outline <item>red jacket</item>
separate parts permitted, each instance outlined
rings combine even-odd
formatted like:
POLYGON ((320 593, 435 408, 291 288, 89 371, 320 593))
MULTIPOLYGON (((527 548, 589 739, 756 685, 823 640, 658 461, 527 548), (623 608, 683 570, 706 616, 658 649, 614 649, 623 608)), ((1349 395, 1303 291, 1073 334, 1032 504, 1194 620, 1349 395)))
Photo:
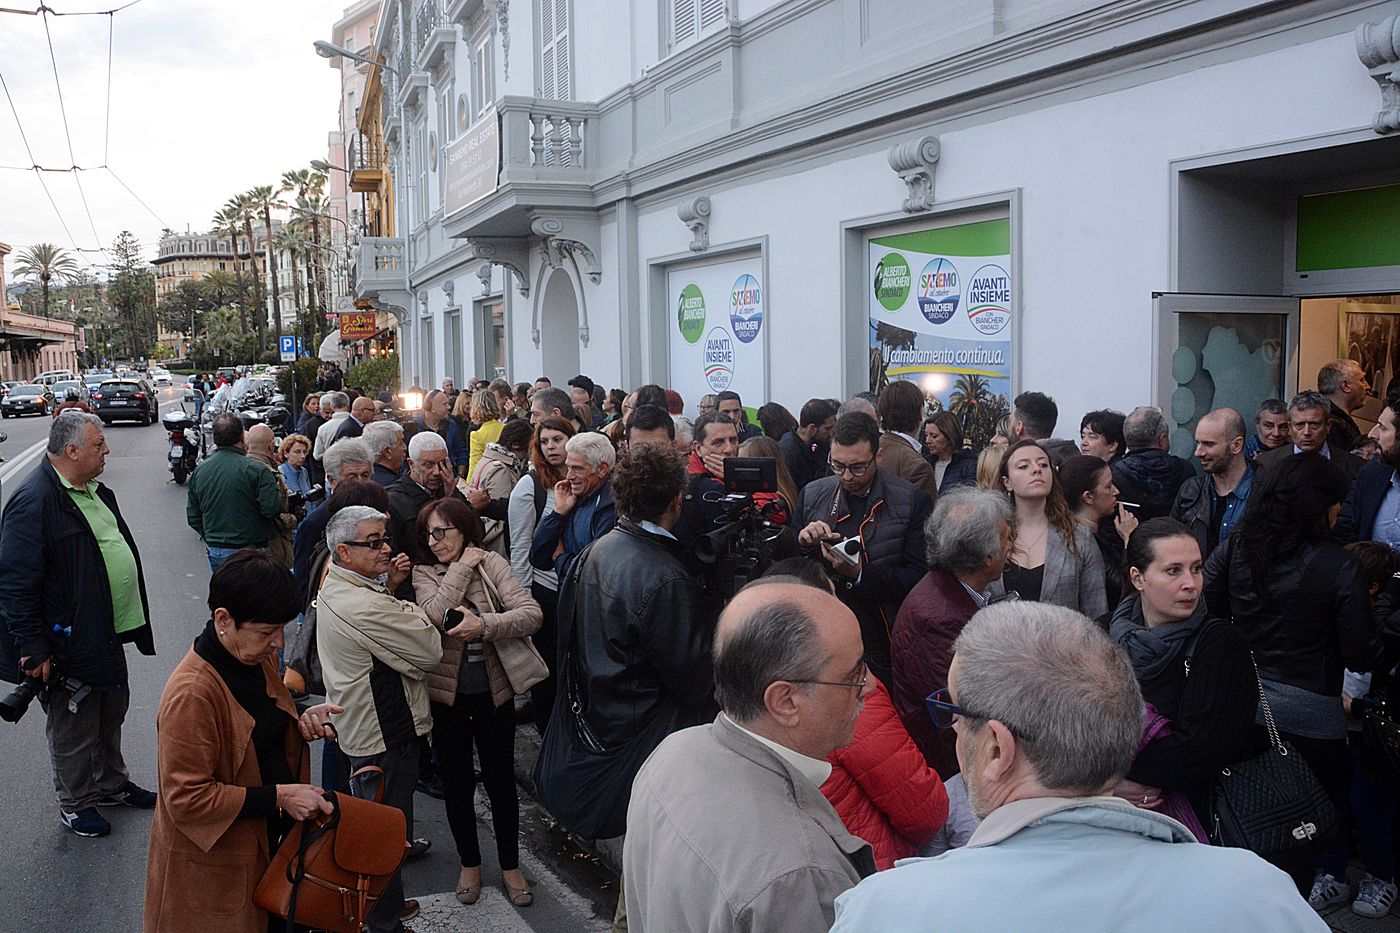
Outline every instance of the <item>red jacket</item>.
POLYGON ((949 798, 939 775, 927 765, 903 726, 884 687, 877 681, 856 721, 853 743, 832 753, 828 759, 834 769, 820 789, 841 818, 848 831, 872 844, 878 870, 890 868, 895 860, 917 854, 918 848, 931 840, 948 818, 949 798))

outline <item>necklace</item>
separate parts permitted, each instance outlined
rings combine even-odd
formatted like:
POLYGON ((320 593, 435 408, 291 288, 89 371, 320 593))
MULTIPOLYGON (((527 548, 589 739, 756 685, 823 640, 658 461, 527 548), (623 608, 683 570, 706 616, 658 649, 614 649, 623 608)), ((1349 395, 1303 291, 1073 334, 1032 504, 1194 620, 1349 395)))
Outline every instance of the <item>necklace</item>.
POLYGON ((1032 548, 1037 546, 1044 542, 1048 534, 1049 526, 1047 521, 1046 526, 1034 540, 1029 541, 1023 546, 1019 541, 1015 549, 1025 556, 1029 556, 1032 548))

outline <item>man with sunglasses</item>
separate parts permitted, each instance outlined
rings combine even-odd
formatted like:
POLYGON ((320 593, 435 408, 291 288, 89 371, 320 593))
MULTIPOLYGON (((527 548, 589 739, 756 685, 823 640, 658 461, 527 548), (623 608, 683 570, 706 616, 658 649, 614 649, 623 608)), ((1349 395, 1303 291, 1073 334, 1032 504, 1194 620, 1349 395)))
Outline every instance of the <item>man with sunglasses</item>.
MULTIPOLYGON (((326 529, 326 542, 332 561, 317 598, 316 637, 328 702, 345 709, 334 722, 342 752, 350 759, 352 794, 371 799, 382 784, 382 803, 400 808, 406 815, 408 839, 413 837, 413 797, 420 771, 419 739, 432 729, 426 679, 442 657, 441 631, 416 604, 395 598, 393 591, 410 573, 409 559, 401 554, 391 558, 392 548, 384 514, 369 506, 348 506, 331 517, 326 529), (383 774, 353 775, 366 765, 381 768, 383 774)), ((371 913, 366 929, 374 933, 398 933, 417 910, 416 902, 404 902, 401 879, 396 874, 371 913)))
POLYGON ((926 571, 923 527, 933 508, 929 496, 914 485, 880 468, 880 429, 874 419, 862 412, 849 412, 838 417, 831 438, 829 464, 834 475, 812 481, 799 492, 793 527, 799 529, 798 544, 804 555, 824 562, 833 578, 838 596, 858 618, 870 669, 891 691, 890 638, 901 603, 926 571), (859 542, 855 562, 848 561, 833 550, 832 545, 851 538, 859 542))
POLYGON ((1042 603, 1014 602, 990 606, 973 617, 956 640, 947 688, 927 700, 934 722, 955 731, 957 756, 979 826, 966 846, 932 859, 908 859, 838 897, 833 933, 923 931, 935 916, 943 929, 1023 930, 1053 927, 1089 931, 1220 930, 1325 931, 1329 928, 1298 893, 1288 875, 1244 849, 1200 845, 1188 829, 1171 818, 1110 795, 1135 756, 1142 731, 1142 695, 1128 658, 1097 625, 1073 610, 1042 603))
POLYGON ((721 615, 714 642, 714 691, 724 711, 711 723, 681 730, 663 740, 641 769, 632 787, 623 855, 624 890, 628 920, 644 930, 776 931, 825 930, 831 925, 836 897, 876 870, 870 845, 848 832, 819 789, 832 771, 826 757, 853 740, 856 718, 874 685, 864 662, 860 628, 850 610, 827 593, 789 576, 761 577, 740 591, 721 615))

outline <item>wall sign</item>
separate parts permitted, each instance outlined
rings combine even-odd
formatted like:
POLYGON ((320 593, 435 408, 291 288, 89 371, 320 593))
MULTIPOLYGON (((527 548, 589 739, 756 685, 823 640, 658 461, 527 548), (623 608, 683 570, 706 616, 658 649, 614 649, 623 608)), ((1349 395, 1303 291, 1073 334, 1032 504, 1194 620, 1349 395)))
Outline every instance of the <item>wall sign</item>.
POLYGON ((699 397, 727 390, 738 391, 746 406, 753 408, 766 402, 766 346, 768 310, 761 255, 755 254, 744 258, 667 270, 667 323, 670 383, 684 398, 686 416, 697 418, 699 397))
POLYGON ((498 120, 495 110, 491 108, 467 132, 446 146, 445 213, 449 215, 465 208, 494 192, 498 185, 500 166, 500 150, 498 120))

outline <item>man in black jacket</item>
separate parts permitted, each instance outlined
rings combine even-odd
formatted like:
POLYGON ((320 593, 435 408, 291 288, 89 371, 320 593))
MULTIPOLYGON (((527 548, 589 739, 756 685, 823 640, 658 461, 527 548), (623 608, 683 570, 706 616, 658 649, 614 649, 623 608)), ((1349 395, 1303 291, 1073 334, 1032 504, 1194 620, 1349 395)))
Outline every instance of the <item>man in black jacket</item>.
POLYGON ((860 622, 868 666, 887 687, 891 686, 890 638, 901 603, 926 571, 924 525, 934 507, 927 493, 880 468, 880 430, 874 419, 860 411, 838 416, 831 440, 830 465, 835 475, 813 481, 799 493, 792 527, 799 529, 798 544, 805 555, 823 560, 834 579, 837 596, 850 608, 860 622), (839 557, 830 545, 852 537, 859 541, 858 559, 853 563, 839 557))
POLYGON ((556 670, 567 671, 578 703, 557 702, 545 742, 565 742, 542 751, 534 773, 541 800, 568 829, 588 838, 607 838, 623 834, 631 783, 642 763, 663 738, 680 729, 710 721, 717 714, 710 649, 719 606, 705 598, 679 558, 677 540, 670 534, 679 519, 686 478, 679 454, 662 445, 642 444, 631 450, 612 476, 619 525, 589 545, 571 564, 561 582, 558 613, 559 651, 556 670))
POLYGON ((1254 468, 1244 458, 1245 424, 1239 413, 1229 408, 1221 408, 1208 413, 1200 419, 1195 431, 1196 445, 1195 454, 1205 473, 1190 478, 1182 485, 1172 508, 1171 517, 1184 524, 1196 539, 1202 555, 1207 558, 1222 540, 1228 537, 1242 517, 1253 483, 1254 468))
POLYGON ((121 751, 121 729, 130 700, 124 644, 135 643, 141 654, 155 654, 146 594, 137 546, 110 490, 97 481, 109 452, 100 418, 72 411, 54 420, 47 445, 48 456, 14 492, 0 523, 0 679, 18 683, 20 673, 50 683, 46 730, 53 763, 62 824, 75 834, 90 837, 107 835, 112 827, 96 808, 107 804, 154 808, 157 795, 130 782, 121 751))
POLYGON ((1396 472, 1400 464, 1400 426, 1396 423, 1400 415, 1400 395, 1391 395, 1369 435, 1379 446, 1378 455, 1359 471, 1343 504, 1332 534, 1333 539, 1344 544, 1365 540, 1380 541, 1400 552, 1400 475, 1396 472))
POLYGON ((1135 408, 1124 420, 1123 432, 1128 453, 1111 463, 1112 477, 1120 496, 1140 522, 1168 515, 1183 483, 1195 474, 1190 462, 1169 453, 1169 439, 1167 422, 1161 410, 1153 406, 1135 408))
MULTIPOLYGON (((406 553, 414 564, 430 563, 434 560, 424 541, 418 540, 417 519, 422 507, 431 501, 450 496, 466 501, 456 488, 447 443, 434 431, 420 431, 411 438, 408 449, 408 473, 386 488, 389 498, 389 517, 388 529, 394 553, 406 553)), ((399 589, 400 598, 411 598, 411 584, 405 583, 399 589)))
POLYGON ((823 399, 815 398, 808 400, 800 410, 797 427, 789 431, 780 439, 779 444, 798 492, 813 480, 829 475, 830 471, 827 465, 828 448, 836 417, 836 409, 823 399))

